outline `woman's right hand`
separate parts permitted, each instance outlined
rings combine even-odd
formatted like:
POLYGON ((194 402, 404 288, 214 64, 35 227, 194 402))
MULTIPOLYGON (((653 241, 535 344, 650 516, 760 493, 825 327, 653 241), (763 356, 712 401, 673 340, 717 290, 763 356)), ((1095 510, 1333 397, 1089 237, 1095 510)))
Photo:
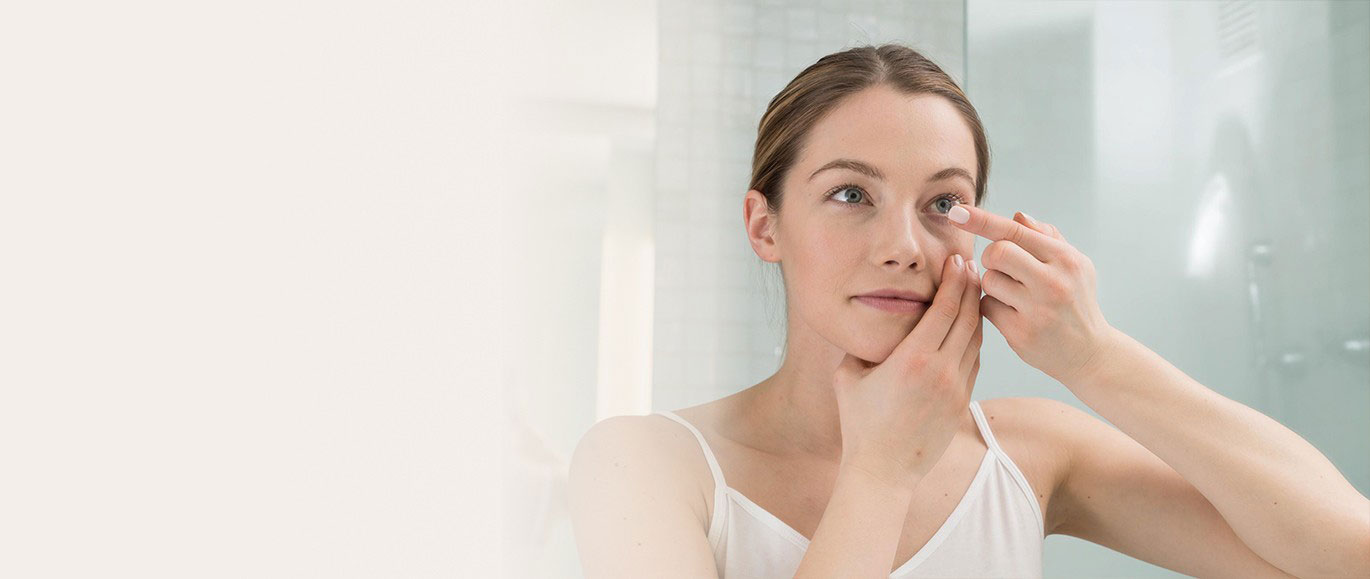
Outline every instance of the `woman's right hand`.
POLYGON ((883 362, 873 366, 848 353, 835 372, 834 383, 843 440, 841 466, 858 468, 896 486, 910 488, 917 485, 943 455, 958 429, 969 401, 979 367, 979 354, 982 338, 979 277, 969 263, 958 267, 951 255, 945 261, 942 282, 928 309, 912 330, 883 362))

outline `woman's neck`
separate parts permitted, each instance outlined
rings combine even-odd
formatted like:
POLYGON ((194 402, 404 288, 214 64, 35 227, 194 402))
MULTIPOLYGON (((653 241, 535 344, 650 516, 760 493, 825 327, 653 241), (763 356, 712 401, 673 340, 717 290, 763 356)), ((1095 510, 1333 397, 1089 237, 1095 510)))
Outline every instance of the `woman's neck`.
POLYGON ((752 388, 748 402, 748 420, 757 421, 762 435, 785 452, 839 461, 842 449, 842 440, 837 402, 832 386, 832 378, 845 353, 812 332, 800 331, 792 326, 783 363, 776 373, 752 388))

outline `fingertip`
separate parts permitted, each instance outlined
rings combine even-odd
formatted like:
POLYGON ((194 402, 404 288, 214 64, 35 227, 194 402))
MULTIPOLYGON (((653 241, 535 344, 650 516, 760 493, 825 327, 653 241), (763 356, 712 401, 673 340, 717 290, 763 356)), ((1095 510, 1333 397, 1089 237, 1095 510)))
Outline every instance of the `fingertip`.
POLYGON ((947 280, 956 272, 964 267, 964 261, 962 256, 957 253, 953 253, 947 256, 944 266, 944 271, 943 280, 947 280))
POLYGON ((963 204, 957 204, 950 209, 947 214, 949 220, 953 223, 962 226, 968 224, 971 214, 970 208, 963 204))
POLYGON ((1050 225, 1037 221, 1021 211, 1015 213, 1013 220, 1028 228, 1043 234, 1050 235, 1050 225))

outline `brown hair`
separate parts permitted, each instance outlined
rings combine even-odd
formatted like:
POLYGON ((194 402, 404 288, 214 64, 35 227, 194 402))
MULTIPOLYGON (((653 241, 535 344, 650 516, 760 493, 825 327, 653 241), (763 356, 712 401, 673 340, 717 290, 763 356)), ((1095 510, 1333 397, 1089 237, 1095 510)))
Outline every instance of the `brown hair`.
POLYGON ((844 98, 872 86, 884 83, 906 94, 934 94, 948 99, 961 113, 972 132, 977 159, 975 205, 980 205, 984 197, 989 165, 989 150, 983 127, 976 111, 958 85, 937 65, 912 48, 896 44, 884 44, 879 46, 860 46, 825 56, 801 72, 771 100, 759 124, 754 154, 750 188, 763 194, 772 213, 779 212, 783 194, 781 187, 784 177, 796 160, 806 137, 815 123, 844 98))

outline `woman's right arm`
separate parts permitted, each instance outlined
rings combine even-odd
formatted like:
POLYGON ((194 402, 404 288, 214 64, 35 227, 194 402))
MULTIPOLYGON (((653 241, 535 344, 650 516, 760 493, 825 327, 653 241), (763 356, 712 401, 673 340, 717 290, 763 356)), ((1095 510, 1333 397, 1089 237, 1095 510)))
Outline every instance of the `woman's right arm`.
POLYGON ((916 481, 893 482, 886 476, 845 460, 839 469, 834 489, 812 540, 796 572, 795 578, 861 577, 884 578, 890 575, 916 481))
POLYGON ((954 437, 971 394, 979 367, 979 351, 983 335, 979 305, 980 293, 978 279, 958 254, 945 260, 943 277, 932 303, 914 327, 886 358, 873 366, 848 352, 833 377, 842 433, 842 457, 833 493, 795 577, 848 577, 887 578, 894 569, 895 556, 914 489, 938 461, 954 437))
POLYGON ((669 436, 642 416, 615 416, 596 423, 582 438, 573 453, 569 472, 568 491, 573 530, 586 579, 660 577, 719 577, 703 521, 704 501, 697 480, 673 451, 669 436))

